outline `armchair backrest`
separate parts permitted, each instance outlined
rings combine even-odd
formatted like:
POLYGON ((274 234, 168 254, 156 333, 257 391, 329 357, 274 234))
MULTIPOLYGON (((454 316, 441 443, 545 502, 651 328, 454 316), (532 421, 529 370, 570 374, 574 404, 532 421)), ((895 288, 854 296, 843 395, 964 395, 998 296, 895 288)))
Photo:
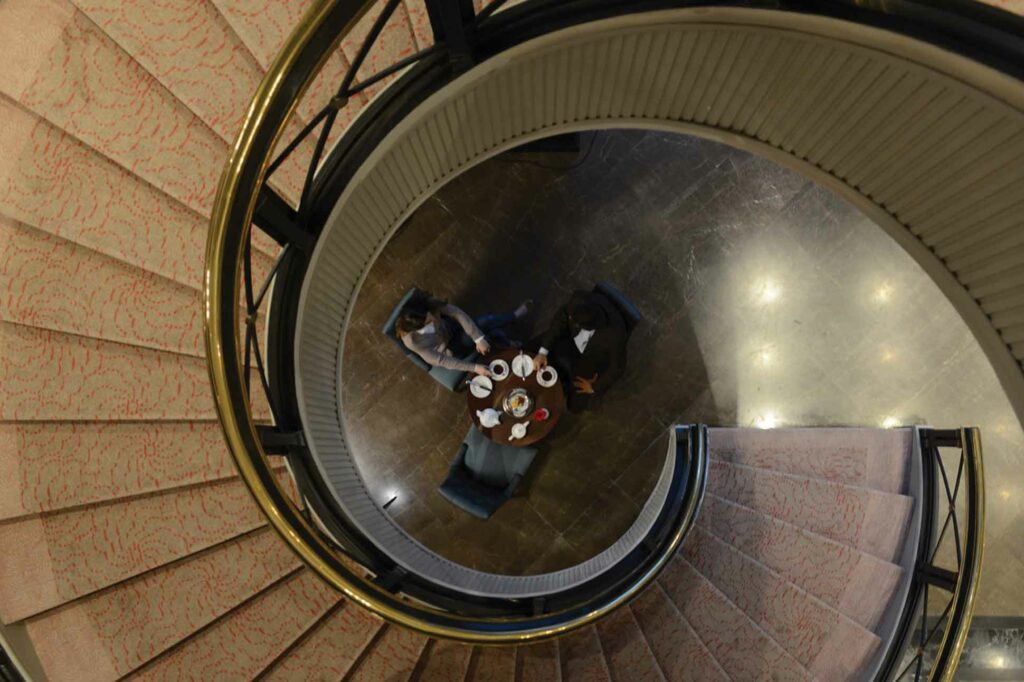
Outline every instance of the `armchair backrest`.
POLYGON ((395 343, 412 362, 425 371, 430 371, 431 367, 418 355, 405 346, 405 345, 398 336, 396 329, 397 320, 403 308, 413 296, 417 294, 418 289, 414 287, 407 292, 402 297, 389 316, 382 330, 385 335, 395 343))
POLYGON ((598 282, 593 289, 594 293, 599 293, 611 300, 623 316, 628 332, 632 332, 633 330, 642 319, 642 314, 640 310, 616 288, 607 282, 598 282))

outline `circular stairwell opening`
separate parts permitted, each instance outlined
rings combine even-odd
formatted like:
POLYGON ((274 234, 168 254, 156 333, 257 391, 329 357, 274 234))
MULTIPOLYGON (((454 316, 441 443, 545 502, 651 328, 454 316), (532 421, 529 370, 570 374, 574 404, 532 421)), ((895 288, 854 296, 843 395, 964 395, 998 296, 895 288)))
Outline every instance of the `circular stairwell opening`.
MULTIPOLYGON (((567 568, 605 549, 632 521, 658 475, 672 422, 763 427, 845 425, 973 424, 983 428, 989 474, 1006 481, 1024 436, 984 352, 939 288, 905 251, 852 205, 805 177, 761 157, 699 137, 655 131, 612 129, 582 132, 579 154, 506 154, 480 164, 449 181, 417 209, 385 246, 363 283, 346 331, 342 371, 342 398, 347 440, 369 490, 398 524, 413 537, 442 556, 482 571, 524 576, 567 568), (646 318, 630 341, 630 369, 596 412, 570 416, 544 444, 519 493, 486 522, 454 507, 436 492, 469 425, 464 394, 451 394, 407 361, 379 332, 395 303, 411 285, 423 287, 477 314, 513 308, 524 297, 536 300, 535 313, 515 330, 525 339, 544 327, 552 311, 573 291, 603 279, 613 283, 641 308, 646 318)), ((1009 614, 1020 595, 994 581, 982 583, 980 612, 1009 614)), ((989 521, 994 533, 1008 530, 1014 507, 998 505, 1021 494, 1009 484, 997 490, 989 521)))

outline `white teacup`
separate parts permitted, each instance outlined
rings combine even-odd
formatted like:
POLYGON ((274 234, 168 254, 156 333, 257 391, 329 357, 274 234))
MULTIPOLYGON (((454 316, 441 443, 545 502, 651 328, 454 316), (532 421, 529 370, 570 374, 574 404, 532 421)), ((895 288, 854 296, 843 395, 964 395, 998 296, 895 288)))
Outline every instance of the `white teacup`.
POLYGON ((512 426, 511 431, 511 437, 515 439, 523 438, 526 434, 527 430, 527 423, 517 423, 512 426))
POLYGON ((496 410, 492 408, 488 408, 484 410, 478 410, 476 413, 481 425, 485 428, 491 428, 498 425, 500 422, 500 413, 496 410))

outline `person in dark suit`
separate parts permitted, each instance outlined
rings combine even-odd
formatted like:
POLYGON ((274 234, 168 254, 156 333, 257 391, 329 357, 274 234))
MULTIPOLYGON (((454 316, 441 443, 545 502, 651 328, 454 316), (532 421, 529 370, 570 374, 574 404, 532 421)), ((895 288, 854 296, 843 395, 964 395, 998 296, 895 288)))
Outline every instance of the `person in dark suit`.
POLYGON ((551 362, 563 377, 572 377, 572 386, 568 391, 569 407, 574 410, 585 409, 590 406, 592 398, 605 392, 622 374, 626 368, 628 329, 621 313, 611 300, 599 293, 587 291, 575 291, 568 303, 560 308, 548 329, 537 340, 539 348, 533 364, 537 370, 551 362))

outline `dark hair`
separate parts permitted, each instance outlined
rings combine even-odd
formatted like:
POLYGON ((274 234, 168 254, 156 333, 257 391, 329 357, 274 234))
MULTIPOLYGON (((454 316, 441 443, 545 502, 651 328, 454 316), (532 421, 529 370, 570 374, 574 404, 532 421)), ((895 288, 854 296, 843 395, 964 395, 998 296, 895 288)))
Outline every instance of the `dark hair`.
POLYGON ((426 325, 427 315, 432 314, 438 314, 439 309, 445 305, 445 301, 433 297, 430 293, 423 291, 417 291, 403 307, 395 323, 396 332, 401 336, 417 331, 426 325))
POLYGON ((605 316, 603 310, 596 304, 585 301, 575 301, 569 306, 568 313, 570 319, 584 329, 595 329, 603 325, 605 321, 605 316))

